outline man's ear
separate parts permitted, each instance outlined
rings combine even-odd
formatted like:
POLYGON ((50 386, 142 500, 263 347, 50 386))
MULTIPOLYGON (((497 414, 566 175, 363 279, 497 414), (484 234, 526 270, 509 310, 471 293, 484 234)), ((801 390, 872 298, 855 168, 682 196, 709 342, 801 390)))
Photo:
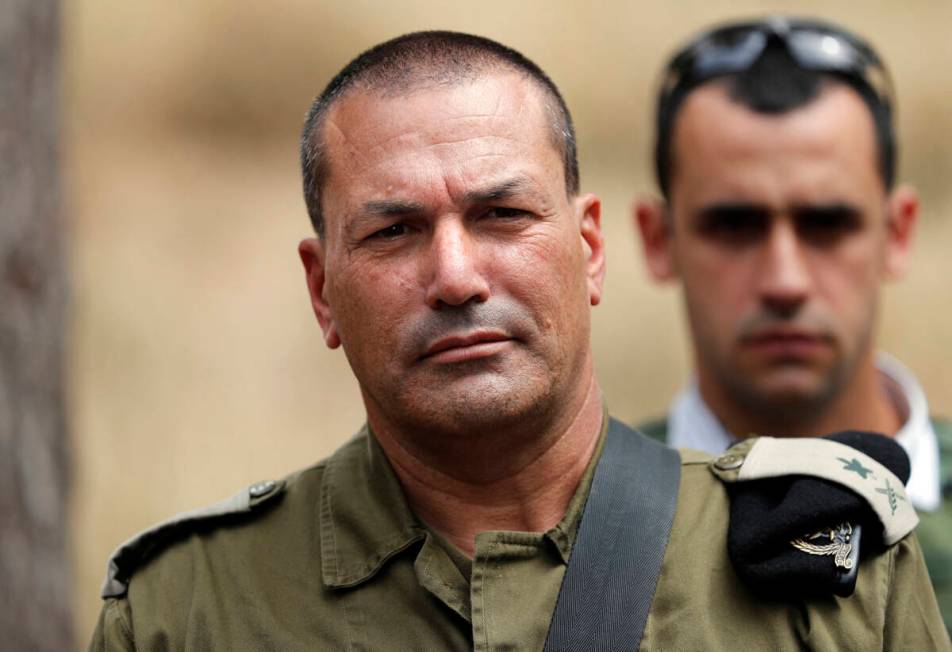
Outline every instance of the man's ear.
POLYGON ((890 195, 888 199, 888 216, 884 273, 887 280, 899 280, 906 272, 910 262, 916 225, 919 213, 919 199, 916 190, 910 186, 903 185, 896 188, 890 195))
POLYGON ((579 216, 580 232, 585 248, 587 257, 586 266, 586 272, 590 302, 593 306, 599 304, 602 296, 606 266, 604 237, 601 230, 600 221, 600 200, 593 194, 589 193, 575 198, 576 209, 579 216))
POLYGON ((319 238, 308 238, 301 241, 298 248, 299 255, 303 264, 312 307, 324 335, 325 344, 332 349, 339 347, 342 342, 337 332, 332 310, 325 296, 325 283, 326 279, 324 266, 325 258, 324 245, 319 238))
POLYGON ((672 232, 671 217, 668 213, 667 203, 660 199, 644 199, 636 201, 634 208, 634 224, 641 237, 642 246, 645 264, 650 275, 656 281, 666 281, 677 278, 678 274, 672 250, 672 232))

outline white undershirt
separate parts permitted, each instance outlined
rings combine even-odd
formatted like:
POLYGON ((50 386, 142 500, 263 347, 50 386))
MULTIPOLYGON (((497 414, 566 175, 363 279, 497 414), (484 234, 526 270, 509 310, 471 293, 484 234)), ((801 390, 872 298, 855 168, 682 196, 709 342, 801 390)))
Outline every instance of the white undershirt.
MULTIPOLYGON (((900 415, 906 415, 906 420, 894 438, 905 450, 910 458, 911 472, 906 491, 913 505, 920 511, 934 511, 941 504, 939 455, 937 438, 931 423, 925 394, 910 370, 889 354, 879 353, 876 366, 882 377, 884 387, 900 415)), ((735 443, 700 395, 696 378, 692 378, 691 382, 674 398, 669 412, 667 443, 675 448, 690 448, 717 455, 735 443)))

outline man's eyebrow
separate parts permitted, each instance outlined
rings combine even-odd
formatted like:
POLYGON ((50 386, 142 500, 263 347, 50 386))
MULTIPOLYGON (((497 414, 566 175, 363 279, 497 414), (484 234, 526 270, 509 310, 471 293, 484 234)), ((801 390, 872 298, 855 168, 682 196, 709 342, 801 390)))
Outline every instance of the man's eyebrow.
POLYGON ((849 217, 861 215, 862 211, 858 206, 848 202, 838 201, 828 203, 802 204, 794 205, 791 210, 793 214, 798 215, 822 216, 837 217, 849 217))
MULTIPOLYGON (((469 191, 464 196, 464 200, 468 203, 485 203, 508 198, 520 193, 533 190, 533 184, 526 177, 518 177, 469 191)), ((397 200, 374 200, 363 203, 361 212, 366 215, 382 216, 415 214, 425 212, 425 207, 423 203, 397 200)))
POLYGON ((424 205, 416 202, 407 202, 396 200, 376 200, 367 202, 363 206, 363 213, 368 214, 381 216, 392 215, 403 215, 424 212, 424 205))
POLYGON ((696 216, 702 219, 719 217, 724 216, 766 216, 771 211, 765 206, 757 203, 735 202, 717 202, 702 207, 696 212, 696 216))
POLYGON ((466 193, 464 198, 467 203, 484 203, 506 199, 522 192, 533 190, 533 184, 527 179, 523 177, 517 177, 482 188, 473 190, 466 193))

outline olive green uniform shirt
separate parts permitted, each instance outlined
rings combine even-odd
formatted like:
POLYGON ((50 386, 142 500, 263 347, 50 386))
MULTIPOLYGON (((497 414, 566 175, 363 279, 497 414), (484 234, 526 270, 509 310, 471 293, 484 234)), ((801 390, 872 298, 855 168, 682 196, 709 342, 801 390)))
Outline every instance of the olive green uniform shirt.
MULTIPOLYGON (((952 633, 952 421, 932 418, 932 425, 938 441, 940 460, 940 486, 942 494, 940 506, 934 511, 922 511, 918 513, 920 521, 916 530, 930 577, 947 630, 952 633)), ((667 443, 667 421, 662 419, 637 426, 644 434, 662 443, 667 443)))
MULTIPOLYGON (((468 563, 431 533, 409 509, 398 482, 379 445, 366 428, 329 459, 286 480, 243 515, 195 523, 165 542, 131 577, 126 594, 106 599, 90 650, 542 650, 601 444, 561 522, 546 533, 486 532, 477 536, 475 557, 468 563)), ((735 576, 725 551, 729 503, 723 486, 708 469, 708 456, 684 451, 678 506, 641 650, 795 650, 945 649, 948 645, 915 537, 910 535, 881 556, 862 564, 854 597, 770 602, 751 595, 735 576)))

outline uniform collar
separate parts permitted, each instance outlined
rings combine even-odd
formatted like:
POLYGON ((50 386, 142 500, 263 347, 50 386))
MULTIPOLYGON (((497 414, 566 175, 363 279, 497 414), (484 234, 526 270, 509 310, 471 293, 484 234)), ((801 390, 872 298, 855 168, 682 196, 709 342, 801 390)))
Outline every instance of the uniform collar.
POLYGON ((320 523, 323 580, 326 587, 335 588, 355 586, 370 578, 393 557, 425 538, 427 530, 409 509, 398 481, 386 457, 368 428, 364 426, 356 436, 329 459, 323 475, 319 517, 320 523))
MULTIPOLYGON (((357 435, 329 458, 324 470, 318 518, 321 543, 323 584, 331 589, 357 586, 371 578, 392 559, 405 551, 416 548, 419 553, 420 544, 432 535, 410 509, 398 480, 382 449, 366 424, 357 435)), ((563 564, 567 564, 597 462, 601 455, 608 421, 606 409, 597 446, 561 521, 543 535, 554 547, 563 564)))
MULTIPOLYGON (((937 509, 941 501, 938 444, 936 435, 929 417, 928 406, 924 392, 909 369, 887 353, 877 355, 877 368, 890 397, 905 422, 894 438, 906 451, 910 458, 911 472, 906 492, 917 509, 928 511, 937 509)), ((669 414, 668 444, 676 448, 692 448, 717 456, 736 442, 700 396, 696 378, 692 378, 689 384, 674 399, 669 414)))
POLYGON ((907 491, 914 505, 920 510, 931 511, 937 510, 941 502, 940 460, 937 437, 930 419, 928 404, 923 390, 910 370, 892 356, 881 352, 877 363, 888 393, 905 419, 895 438, 908 454, 911 466, 911 473, 907 486, 907 491))

